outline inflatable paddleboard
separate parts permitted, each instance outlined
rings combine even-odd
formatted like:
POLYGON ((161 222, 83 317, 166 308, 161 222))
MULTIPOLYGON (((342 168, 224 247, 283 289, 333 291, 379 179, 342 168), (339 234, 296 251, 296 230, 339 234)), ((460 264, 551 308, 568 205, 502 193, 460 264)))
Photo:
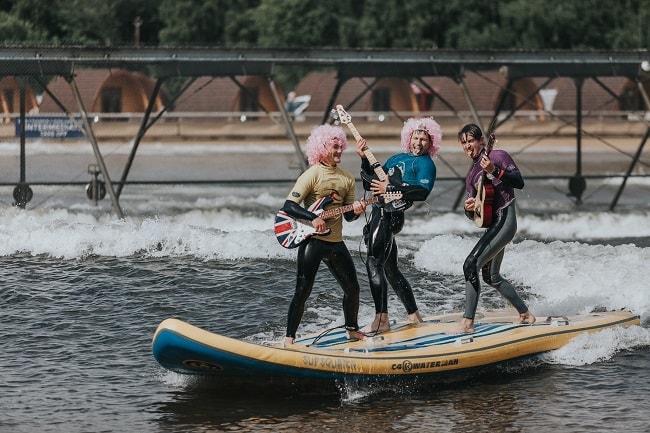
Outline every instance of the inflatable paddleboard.
POLYGON ((430 378, 452 372, 461 372, 558 349, 580 334, 599 331, 607 328, 640 325, 639 317, 626 311, 597 312, 581 315, 540 318, 534 325, 514 323, 518 316, 514 310, 491 310, 477 315, 474 334, 455 334, 463 314, 450 314, 428 317, 420 324, 395 323, 391 325, 391 330, 380 333, 363 341, 347 341, 345 330, 338 328, 325 333, 296 339, 295 344, 285 347, 281 343, 261 344, 244 341, 216 334, 176 319, 165 319, 158 327, 153 338, 153 355, 161 366, 177 373, 192 375, 210 375, 234 379, 270 380, 274 378, 339 380, 344 379, 387 379, 403 377, 430 378))

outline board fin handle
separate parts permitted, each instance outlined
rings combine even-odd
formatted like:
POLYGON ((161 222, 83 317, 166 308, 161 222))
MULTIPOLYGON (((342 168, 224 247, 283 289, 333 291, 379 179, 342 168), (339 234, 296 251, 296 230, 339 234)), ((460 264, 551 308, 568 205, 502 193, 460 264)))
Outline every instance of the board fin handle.
POLYGON ((569 319, 565 316, 548 316, 546 319, 545 323, 550 325, 553 326, 567 326, 570 324, 569 319))

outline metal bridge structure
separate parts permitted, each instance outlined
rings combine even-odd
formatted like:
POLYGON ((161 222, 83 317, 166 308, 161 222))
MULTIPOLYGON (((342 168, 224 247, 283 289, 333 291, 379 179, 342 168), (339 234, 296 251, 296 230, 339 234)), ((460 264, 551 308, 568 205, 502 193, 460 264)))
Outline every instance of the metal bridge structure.
MULTIPOLYGON (((544 77, 543 83, 523 100, 531 98, 557 77, 572 78, 576 88, 575 135, 576 145, 576 172, 569 180, 569 192, 579 201, 586 184, 582 171, 582 88, 585 80, 592 79, 615 98, 619 97, 615 90, 607 88, 601 81, 601 77, 626 77, 636 84, 643 99, 646 111, 650 110, 650 100, 643 84, 650 74, 650 53, 646 50, 620 51, 494 51, 347 49, 243 49, 164 47, 157 48, 27 47, 0 47, 0 75, 17 77, 21 87, 20 125, 25 125, 24 85, 35 81, 80 128, 92 147, 99 171, 102 175, 115 212, 119 218, 124 218, 118 197, 128 180, 130 169, 142 140, 151 126, 163 118, 176 101, 198 77, 229 77, 245 92, 245 88, 236 78, 243 76, 262 76, 267 79, 278 106, 287 138, 294 144, 296 153, 303 155, 289 115, 282 104, 276 81, 277 67, 298 67, 309 70, 335 70, 337 81, 323 114, 322 123, 327 122, 343 84, 353 78, 363 77, 374 79, 362 92, 369 92, 376 80, 389 77, 414 80, 435 94, 436 90, 427 85, 423 77, 449 77, 455 81, 463 92, 475 122, 486 130, 496 130, 524 104, 504 110, 503 100, 516 80, 528 77, 544 77), (129 157, 119 181, 112 181, 105 164, 75 80, 75 74, 80 68, 113 69, 118 68, 141 72, 155 79, 155 85, 131 148, 129 157), (463 80, 468 72, 476 72, 502 70, 507 81, 503 98, 497 104, 487 128, 482 123, 463 80), (69 84, 76 101, 76 107, 65 107, 48 89, 47 81, 56 76, 63 77, 69 84), (166 107, 156 112, 152 109, 164 83, 181 77, 186 79, 166 107)), ((22 207, 32 198, 32 192, 25 175, 25 129, 20 131, 21 159, 20 180, 14 190, 15 204, 22 207)), ((650 125, 644 121, 646 128, 610 208, 614 209, 627 181, 639 160, 650 134, 650 125)), ((440 98, 450 111, 455 112, 455 108, 440 98)))

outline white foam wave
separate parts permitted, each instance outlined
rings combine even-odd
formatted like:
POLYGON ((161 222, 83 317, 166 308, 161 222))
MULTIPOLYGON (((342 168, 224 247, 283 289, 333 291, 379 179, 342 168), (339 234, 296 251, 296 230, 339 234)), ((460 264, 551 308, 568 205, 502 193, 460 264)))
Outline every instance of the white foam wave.
POLYGON ((627 328, 612 328, 593 333, 586 333, 578 335, 562 348, 540 355, 541 360, 548 363, 576 366, 587 365, 611 359, 618 352, 650 346, 650 330, 636 326, 627 328))
POLYGON ((54 211, 29 213, 10 208, 0 212, 0 255, 6 256, 18 253, 40 254, 67 259, 73 259, 94 255, 123 257, 136 254, 148 254, 155 257, 192 255, 206 260, 218 258, 229 260, 244 258, 271 258, 275 257, 290 258, 294 255, 279 246, 271 229, 270 221, 252 217, 246 218, 227 210, 211 212, 194 211, 174 217, 147 218, 140 220, 111 220, 106 217, 98 218, 86 213, 76 213, 61 209, 54 211))
MULTIPOLYGON (((613 309, 627 308, 640 314, 650 310, 650 293, 647 289, 647 265, 650 261, 650 249, 631 245, 609 246, 557 241, 546 243, 535 241, 525 241, 507 246, 506 255, 501 271, 516 285, 525 287, 536 299, 528 303, 538 315, 569 314, 584 314, 598 307, 613 309)), ((428 271, 462 276, 462 267, 466 256, 476 242, 476 237, 452 235, 440 235, 424 242, 419 250, 414 253, 413 261, 416 266, 428 271)))
MULTIPOLYGON (((548 216, 522 215, 518 216, 518 224, 519 236, 533 237, 543 239, 586 240, 633 237, 650 237, 650 211, 640 211, 634 213, 578 212, 563 213, 548 216)), ((478 234, 482 230, 475 227, 473 222, 467 219, 460 212, 442 214, 415 219, 411 218, 406 223, 403 233, 425 235, 454 234, 478 234)))
MULTIPOLYGON (((26 211, 11 207, 0 208, 0 257, 18 254, 43 255, 66 259, 78 259, 91 255, 123 257, 133 255, 149 255, 153 257, 193 256, 203 260, 221 259, 225 260, 278 258, 295 261, 295 251, 279 247, 272 229, 273 210, 283 199, 264 193, 247 197, 226 194, 218 199, 201 198, 182 210, 156 216, 130 216, 120 221, 109 213, 93 211, 92 206, 44 208, 26 211), (265 206, 269 209, 268 213, 260 212, 265 206)), ((583 242, 558 240, 572 232, 577 238, 590 234, 576 229, 583 224, 592 223, 595 217, 603 227, 602 235, 616 237, 629 233, 627 225, 634 225, 642 234, 647 233, 646 214, 612 214, 601 215, 581 214, 558 215, 540 231, 540 240, 526 240, 508 245, 502 272, 519 287, 523 287, 531 297, 529 304, 538 315, 581 314, 596 308, 616 309, 625 308, 644 316, 650 309, 650 293, 647 289, 647 265, 650 261, 650 248, 631 245, 592 245, 583 242), (567 231, 566 225, 573 226, 573 231, 567 231)), ((465 221, 458 214, 448 213, 407 220, 400 243, 402 256, 424 272, 447 275, 462 281, 462 264, 480 234, 471 222, 465 221)), ((364 222, 363 218, 344 226, 350 249, 357 251, 364 222)), ((537 217, 523 217, 520 224, 530 230, 545 224, 547 220, 537 217)))

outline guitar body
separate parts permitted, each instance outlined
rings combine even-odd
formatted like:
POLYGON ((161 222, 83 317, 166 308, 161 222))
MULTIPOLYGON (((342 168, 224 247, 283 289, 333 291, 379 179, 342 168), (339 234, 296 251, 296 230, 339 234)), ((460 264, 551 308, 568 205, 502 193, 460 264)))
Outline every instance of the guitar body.
POLYGON ((487 181, 484 173, 477 189, 477 194, 475 198, 475 203, 474 220, 476 225, 481 228, 487 228, 492 224, 493 216, 493 208, 492 208, 494 193, 494 187, 491 182, 487 181))
MULTIPOLYGON (((397 170, 393 176, 388 176, 384 171, 382 167, 370 150, 366 146, 364 153, 374 171, 373 176, 361 171, 361 177, 364 182, 371 183, 374 178, 382 181, 388 177, 390 183, 394 185, 403 185, 401 173, 397 170)), ((401 193, 381 194, 384 201, 384 208, 387 212, 402 211, 411 207, 414 202, 401 199, 401 193), (386 198, 391 197, 390 201, 386 198)), ((353 134, 356 140, 360 140, 362 137, 352 122, 351 117, 345 110, 342 105, 337 105, 336 108, 338 119, 341 123, 346 124, 353 134)))
MULTIPOLYGON (((388 212, 402 211, 406 210, 412 206, 414 202, 405 200, 400 198, 389 202, 385 201, 384 204, 384 210, 388 212)), ((388 176, 390 183, 394 185, 403 185, 401 170, 395 170, 393 175, 388 176)), ((361 170, 360 175, 364 182, 371 183, 373 179, 379 179, 376 174, 371 175, 361 170)))
MULTIPOLYGON (((317 232, 310 222, 296 219, 291 216, 281 209, 277 213, 275 218, 274 229, 277 240, 283 247, 291 249, 299 246, 306 242, 311 237, 315 235, 327 235, 332 230, 328 229, 324 232, 317 232)), ((333 200, 329 197, 323 197, 318 200, 307 209, 317 215, 323 213, 323 208, 333 200)))
MULTIPOLYGON (((289 249, 298 247, 304 243, 311 237, 315 235, 327 235, 331 232, 330 228, 323 232, 317 232, 313 227, 310 222, 294 218, 283 210, 277 212, 275 219, 274 228, 276 237, 281 246, 289 249)), ((352 210, 354 209, 354 205, 350 204, 326 210, 323 210, 325 206, 332 202, 331 197, 323 197, 318 200, 307 209, 325 220, 352 210)), ((385 203, 390 203, 401 199, 401 193, 387 193, 380 196, 375 196, 367 200, 360 200, 366 206, 382 201, 385 203)))
MULTIPOLYGON (((486 173, 483 172, 477 186, 477 192, 475 199, 474 222, 480 228, 487 228, 492 224, 493 218, 493 209, 494 187, 491 181, 487 177, 486 173)), ((486 155, 489 155, 495 141, 495 135, 492 133, 488 135, 488 141, 486 145, 486 155)))

